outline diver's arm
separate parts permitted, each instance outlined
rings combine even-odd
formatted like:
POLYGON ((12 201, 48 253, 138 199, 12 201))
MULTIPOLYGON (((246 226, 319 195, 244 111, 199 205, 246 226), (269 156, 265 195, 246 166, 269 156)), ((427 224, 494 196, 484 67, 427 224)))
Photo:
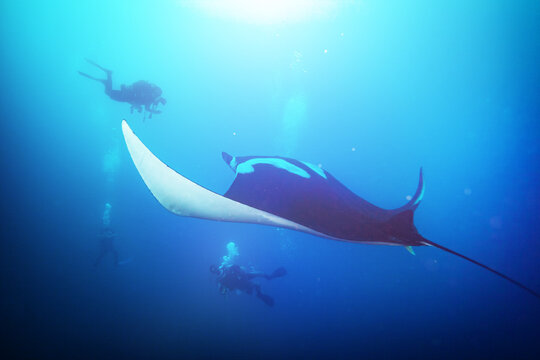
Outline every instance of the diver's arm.
POLYGON ((150 106, 146 106, 146 111, 147 111, 152 114, 161 114, 162 112, 161 110, 157 110, 156 108, 151 105, 150 106))
MULTIPOLYGON (((160 104, 166 105, 166 100, 164 98, 160 97, 156 99, 150 104, 151 111, 158 111, 157 108, 159 105, 160 104)), ((158 112, 153 112, 156 113, 158 112)))

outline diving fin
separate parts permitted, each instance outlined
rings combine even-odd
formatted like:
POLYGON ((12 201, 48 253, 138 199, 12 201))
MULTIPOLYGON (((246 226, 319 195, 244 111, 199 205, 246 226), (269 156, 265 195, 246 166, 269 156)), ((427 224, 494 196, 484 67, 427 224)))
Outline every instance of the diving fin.
POLYGON ((281 267, 277 269, 270 275, 270 279, 281 277, 282 277, 288 274, 285 268, 283 267, 281 267))
POLYGON ((85 60, 90 64, 109 74, 113 72, 112 71, 101 66, 95 62, 87 58, 85 60))
POLYGON ((273 307, 274 305, 274 299, 271 297, 267 295, 262 294, 258 294, 257 297, 263 301, 267 306, 273 307))
POLYGON ((77 72, 80 74, 80 75, 92 80, 100 82, 104 82, 106 80, 99 79, 90 75, 87 74, 80 71, 77 72))

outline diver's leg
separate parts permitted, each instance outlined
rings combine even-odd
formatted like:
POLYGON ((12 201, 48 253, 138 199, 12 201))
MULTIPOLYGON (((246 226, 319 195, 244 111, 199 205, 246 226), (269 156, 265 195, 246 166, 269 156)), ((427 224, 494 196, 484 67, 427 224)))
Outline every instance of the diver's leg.
POLYGON ((78 71, 79 74, 83 76, 92 80, 100 82, 104 84, 105 86, 106 80, 97 78, 87 74, 80 71, 78 71))
POLYGON ((248 273, 247 272, 247 276, 249 280, 251 280, 255 278, 259 277, 267 279, 268 279, 272 278, 268 275, 264 273, 260 272, 254 272, 256 271, 248 273))
POLYGON ((252 288, 256 290, 255 291, 258 298, 262 293, 261 294, 261 289, 260 285, 256 284, 255 285, 254 283, 252 288))
POLYGON ((95 268, 96 267, 101 263, 103 259, 106 254, 106 251, 102 250, 101 250, 99 254, 94 263, 95 268))
POLYGON ((107 73, 111 73, 112 71, 108 69, 104 68, 93 61, 87 58, 85 60, 92 65, 107 73))
POLYGON ((254 286, 254 290, 255 288, 257 298, 258 298, 263 301, 266 305, 271 307, 274 305, 274 301, 272 297, 269 296, 262 293, 259 285, 255 284, 254 286))
POLYGON ((103 71, 107 74, 107 79, 104 80, 95 78, 86 74, 79 72, 82 75, 94 80, 102 82, 105 86, 105 93, 110 96, 111 96, 112 88, 112 71, 108 69, 104 68, 93 61, 89 59, 85 59, 87 62, 103 71))
POLYGON ((105 93, 110 96, 111 96, 112 90, 112 73, 111 71, 107 71, 107 78, 104 82, 105 88, 105 93))
POLYGON ((114 100, 113 96, 112 85, 112 80, 111 71, 107 72, 107 79, 100 79, 87 74, 79 71, 78 73, 83 76, 95 81, 97 81, 101 83, 105 86, 105 93, 114 100))

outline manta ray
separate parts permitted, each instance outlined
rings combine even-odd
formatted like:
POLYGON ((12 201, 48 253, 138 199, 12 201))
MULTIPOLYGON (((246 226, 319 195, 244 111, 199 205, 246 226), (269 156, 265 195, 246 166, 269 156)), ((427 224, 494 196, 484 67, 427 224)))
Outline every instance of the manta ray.
POLYGON ((289 158, 274 156, 232 156, 224 152, 222 158, 235 174, 234 182, 223 196, 201 186, 177 173, 158 159, 139 139, 124 120, 122 124, 122 130, 129 153, 140 175, 151 192, 161 205, 176 215, 219 221, 259 224, 296 230, 324 238, 357 243, 402 246, 414 255, 413 246, 432 246, 455 255, 475 264, 509 281, 539 298, 540 294, 517 281, 485 265, 427 239, 420 235, 414 224, 414 213, 424 196, 424 182, 421 168, 418 186, 414 195, 405 205, 396 209, 387 210, 374 205, 355 194, 325 170, 313 164, 289 158))

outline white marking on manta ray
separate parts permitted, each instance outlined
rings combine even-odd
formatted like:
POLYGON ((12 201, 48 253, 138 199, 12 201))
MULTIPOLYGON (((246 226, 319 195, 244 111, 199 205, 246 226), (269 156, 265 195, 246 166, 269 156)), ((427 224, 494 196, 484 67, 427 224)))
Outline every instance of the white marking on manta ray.
POLYGON ((236 171, 237 166, 236 157, 232 157, 231 161, 230 161, 229 165, 232 169, 236 171))
POLYGON ((327 177, 322 168, 313 164, 307 162, 303 162, 302 160, 302 163, 308 167, 316 173, 322 177, 326 179, 327 179, 327 177))
POLYGON ((254 165, 265 164, 271 165, 277 168, 282 169, 305 178, 310 178, 311 176, 304 170, 297 166, 292 164, 284 159, 272 158, 256 158, 248 160, 242 163, 237 166, 237 173, 243 174, 250 173, 254 171, 254 165))

